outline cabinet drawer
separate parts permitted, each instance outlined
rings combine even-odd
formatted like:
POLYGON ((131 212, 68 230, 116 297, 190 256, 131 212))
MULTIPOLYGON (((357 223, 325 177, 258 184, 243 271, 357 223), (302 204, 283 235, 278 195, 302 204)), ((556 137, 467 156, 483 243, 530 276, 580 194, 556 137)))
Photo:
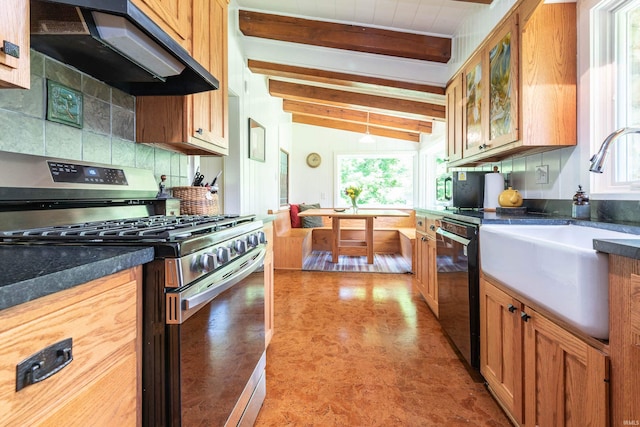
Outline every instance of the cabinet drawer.
POLYGON ((0 312, 0 405, 3 409, 0 419, 1 425, 31 425, 51 417, 55 418, 55 412, 61 408, 68 413, 73 401, 87 401, 86 392, 97 384, 106 381, 106 374, 125 360, 129 360, 129 368, 120 370, 120 388, 108 397, 111 406, 127 406, 135 411, 137 394, 135 364, 132 372, 130 358, 136 361, 137 335, 137 274, 140 268, 129 270, 11 308, 0 312), (66 338, 73 338, 72 352, 73 360, 57 373, 42 381, 28 386, 16 392, 16 365, 39 351, 66 338))
POLYGON ((425 233, 427 229, 427 220, 425 216, 416 215, 416 225, 415 227, 417 231, 425 233))

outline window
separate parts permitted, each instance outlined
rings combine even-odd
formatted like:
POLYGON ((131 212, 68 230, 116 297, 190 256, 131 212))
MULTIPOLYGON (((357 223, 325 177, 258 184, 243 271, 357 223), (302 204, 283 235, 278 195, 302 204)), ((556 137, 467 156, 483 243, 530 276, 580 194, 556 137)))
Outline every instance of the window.
POLYGON ((344 189, 351 185, 362 187, 362 192, 358 198, 358 205, 362 207, 384 208, 412 208, 414 199, 413 193, 414 181, 414 161, 415 153, 392 153, 386 154, 377 153, 373 154, 341 154, 336 156, 337 172, 336 205, 350 206, 350 202, 344 193, 344 189))
MULTIPOLYGON (((597 150, 606 136, 614 130, 623 127, 640 127, 640 0, 608 1, 599 2, 591 11, 591 67, 592 119, 593 151, 597 150)), ((593 179, 595 191, 601 193, 627 193, 640 191, 640 134, 629 134, 616 140, 610 150, 610 157, 605 166, 605 173, 593 179)))

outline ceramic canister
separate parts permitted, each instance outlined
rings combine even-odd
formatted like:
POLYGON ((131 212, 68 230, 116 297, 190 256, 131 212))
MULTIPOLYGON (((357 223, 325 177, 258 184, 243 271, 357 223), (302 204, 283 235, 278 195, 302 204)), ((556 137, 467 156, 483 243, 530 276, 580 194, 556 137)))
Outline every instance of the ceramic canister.
POLYGON ((484 200, 483 207, 485 211, 495 211, 499 205, 498 200, 499 196, 504 189, 505 182, 503 174, 496 172, 485 174, 485 179, 484 200))

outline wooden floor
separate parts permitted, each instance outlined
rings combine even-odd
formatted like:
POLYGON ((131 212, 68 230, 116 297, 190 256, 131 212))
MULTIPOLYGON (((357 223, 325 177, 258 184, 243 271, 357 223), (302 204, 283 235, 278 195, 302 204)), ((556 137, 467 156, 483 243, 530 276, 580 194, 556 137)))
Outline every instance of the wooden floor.
POLYGON ((255 426, 511 426, 508 420, 482 384, 473 380, 449 345, 437 321, 417 291, 411 274, 308 272, 276 270, 275 279, 275 334, 267 353, 267 396, 255 426))

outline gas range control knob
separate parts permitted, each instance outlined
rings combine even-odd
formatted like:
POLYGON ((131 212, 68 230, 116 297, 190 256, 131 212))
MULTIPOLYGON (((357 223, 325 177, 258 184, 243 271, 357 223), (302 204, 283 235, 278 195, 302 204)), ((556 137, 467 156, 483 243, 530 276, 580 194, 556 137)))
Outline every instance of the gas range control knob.
POLYGON ((243 239, 239 239, 234 242, 234 248, 237 254, 242 254, 246 252, 247 250, 247 241, 243 239))
POLYGON ((206 253, 201 256, 200 261, 200 268, 205 272, 209 272, 215 270, 217 267, 217 258, 216 254, 210 253, 206 253))
POLYGON ((254 248, 258 246, 259 242, 259 237, 257 233, 256 234, 252 234, 248 236, 248 246, 252 248, 254 248))
POLYGON ((218 263, 220 264, 224 264, 228 262, 230 258, 230 249, 226 247, 218 247, 216 251, 218 263))
POLYGON ((257 232, 258 238, 260 244, 264 244, 267 243, 266 240, 266 236, 264 232, 262 231, 257 232))

